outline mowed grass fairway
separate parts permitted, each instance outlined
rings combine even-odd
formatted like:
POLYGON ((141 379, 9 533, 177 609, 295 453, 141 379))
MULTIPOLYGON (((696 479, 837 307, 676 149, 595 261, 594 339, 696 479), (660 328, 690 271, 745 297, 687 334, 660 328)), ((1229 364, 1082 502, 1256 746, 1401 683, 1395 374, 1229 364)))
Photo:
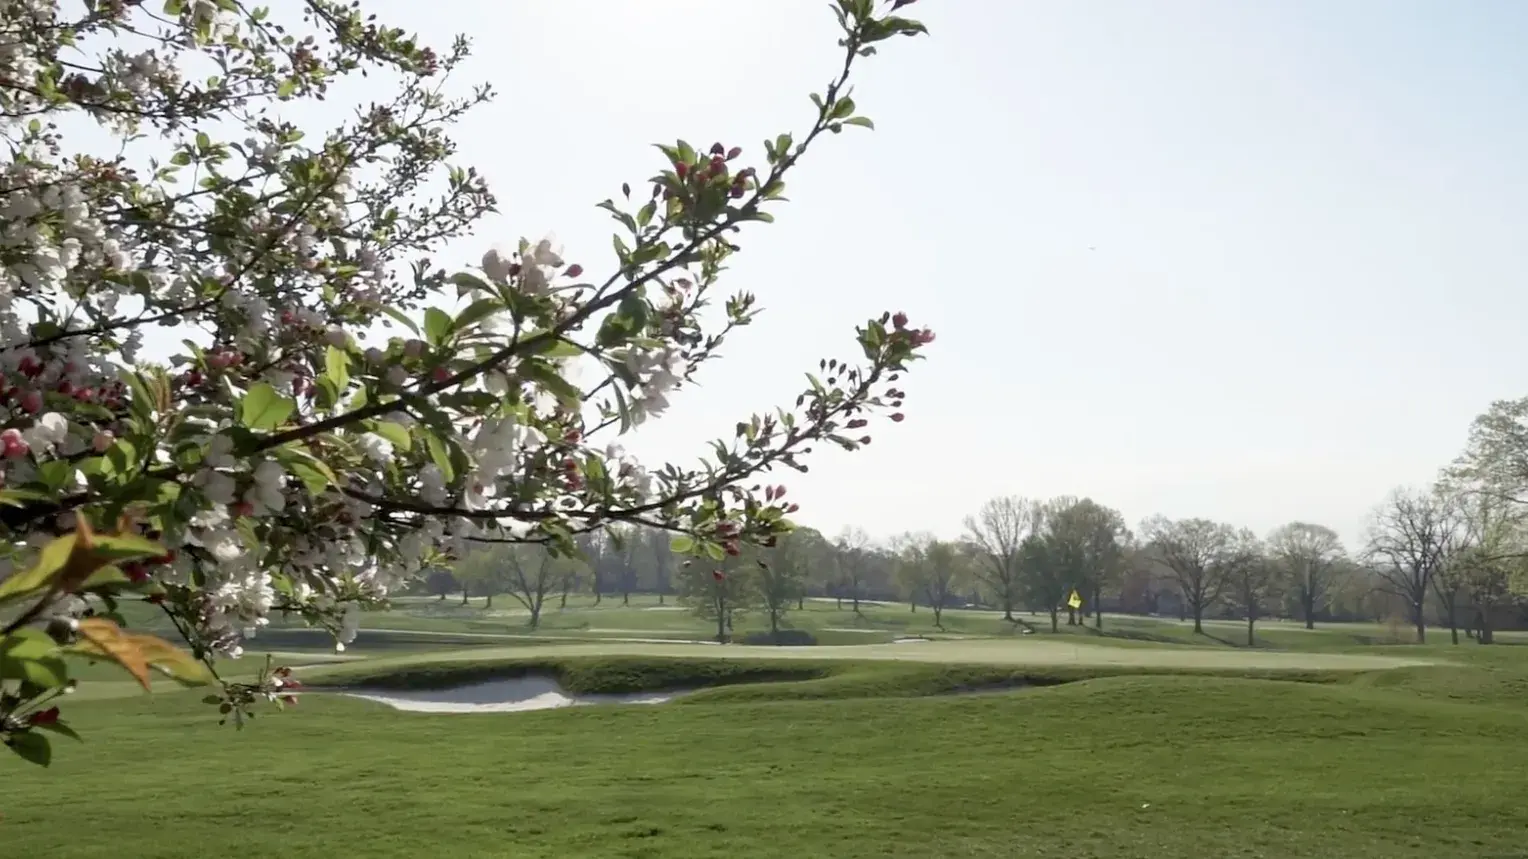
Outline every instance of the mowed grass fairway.
MULTIPOLYGON (((1246 648, 1184 635, 1178 624, 1121 618, 1133 637, 1011 635, 906 643, 780 648, 630 641, 531 640, 441 624, 410 650, 412 614, 399 613, 384 647, 351 649, 366 658, 323 665, 315 653, 285 654, 317 685, 419 688, 525 674, 554 675, 580 693, 707 688, 661 706, 614 705, 519 713, 423 715, 320 690, 291 712, 260 717, 244 732, 221 726, 196 691, 70 701, 66 714, 87 739, 83 746, 60 740, 50 771, 11 761, 0 791, 0 835, 6 856, 182 859, 216 852, 253 857, 1014 857, 1466 857, 1483 859, 1528 856, 1528 647, 1359 645, 1371 630, 1278 630, 1292 641, 1246 648), (91 809, 91 826, 77 824, 79 808, 91 809)), ((620 609, 686 631, 683 613, 620 609)), ((988 621, 975 611, 963 621, 971 628, 988 621)))

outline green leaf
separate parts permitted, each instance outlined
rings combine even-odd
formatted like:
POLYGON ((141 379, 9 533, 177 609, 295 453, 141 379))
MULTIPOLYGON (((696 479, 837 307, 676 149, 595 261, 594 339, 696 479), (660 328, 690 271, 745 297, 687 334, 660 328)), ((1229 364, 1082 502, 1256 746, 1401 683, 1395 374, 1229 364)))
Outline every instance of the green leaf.
POLYGON ((406 327, 412 334, 419 335, 419 329, 415 322, 410 319, 400 311, 393 307, 385 305, 381 307, 382 312, 406 327))
POLYGON ((462 311, 457 317, 454 323, 455 330, 464 330, 475 324, 504 310, 505 306, 503 302, 496 298, 484 298, 474 302, 462 311))
POLYGON ((311 495, 318 495, 331 485, 338 484, 337 477, 326 463, 296 446, 279 447, 271 452, 273 457, 302 482, 311 495))
POLYGON ((93 538, 93 554, 97 557, 114 561, 134 560, 162 555, 166 549, 160 544, 139 536, 128 534, 96 534, 93 538))
POLYGON ((49 766, 51 759, 51 745, 47 737, 35 731, 27 731, 22 733, 11 735, 5 744, 20 757, 32 763, 45 767, 49 766))
POLYGON ((45 689, 57 688, 65 684, 68 678, 67 666, 57 654, 58 646, 46 633, 34 628, 25 628, 0 639, 0 679, 23 680, 45 689))
POLYGON ((185 0, 166 0, 163 6, 163 11, 165 15, 173 17, 179 16, 184 9, 185 4, 185 0))
POLYGON ((377 421, 371 430, 388 441, 399 451, 408 451, 412 446, 412 439, 406 427, 398 423, 385 421, 377 421))
POLYGON ((855 108, 855 104, 851 97, 845 96, 834 103, 829 119, 844 119, 853 115, 855 108))
POLYGON ((452 321, 450 316, 441 309, 434 307, 426 308, 424 319, 424 335, 427 342, 431 345, 441 345, 452 329, 452 321))
POLYGON ((37 468, 38 477, 41 482, 55 493, 61 492, 69 479, 74 467, 68 460, 56 459, 44 463, 37 468))
POLYGON ((725 555, 725 551, 720 544, 708 541, 704 544, 703 548, 706 555, 715 561, 722 561, 725 555))
POLYGON ((17 507, 24 507, 30 502, 47 502, 55 499, 52 494, 35 490, 21 489, 5 489, 0 491, 0 504, 17 507))
POLYGON ((296 81, 292 78, 286 78, 278 85, 276 93, 278 98, 288 98, 295 92, 296 86, 296 81))
POLYGON ((435 432, 421 425, 420 429, 426 443, 427 449, 432 460, 442 473, 446 482, 450 484, 454 479, 455 473, 446 444, 435 432))
POLYGON ((343 349, 330 345, 326 351, 325 376, 333 381, 339 391, 343 391, 348 386, 350 378, 349 372, 350 362, 350 355, 343 349))
POLYGON ((673 552, 681 554, 687 554, 694 550, 695 546, 695 540, 691 537, 687 535, 677 535, 672 538, 670 547, 673 552))
POLYGON ((36 563, 30 569, 13 573, 7 578, 0 582, 0 605, 12 600, 30 595, 49 586, 53 580, 65 567, 75 546, 76 538, 72 533, 57 537, 44 546, 40 552, 36 563))
POLYGON ((582 400, 582 390, 565 379, 554 369, 541 361, 530 361, 522 364, 522 371, 527 378, 539 384, 566 406, 575 406, 582 400))
POLYGON ((873 130, 875 126, 873 122, 870 118, 863 116, 855 116, 843 120, 843 124, 864 127, 873 130))
POLYGON ((292 399, 282 396, 268 383, 260 382, 252 386, 240 402, 240 423, 246 427, 258 430, 272 430, 288 419, 295 410, 296 404, 292 399))

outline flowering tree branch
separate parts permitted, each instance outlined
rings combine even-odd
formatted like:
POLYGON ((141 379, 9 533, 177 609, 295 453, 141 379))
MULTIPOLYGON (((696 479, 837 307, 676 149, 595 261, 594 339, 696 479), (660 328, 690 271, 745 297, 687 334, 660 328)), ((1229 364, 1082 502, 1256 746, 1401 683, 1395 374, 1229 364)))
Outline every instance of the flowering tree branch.
POLYGON ((36 758, 39 703, 70 683, 55 661, 74 652, 105 654, 145 681, 155 666, 186 682, 213 682, 222 715, 241 725, 256 702, 290 697, 290 675, 269 664, 254 684, 222 681, 215 661, 236 656, 275 611, 333 630, 341 647, 356 634, 360 612, 433 563, 463 556, 472 543, 528 542, 573 555, 576 536, 625 522, 673 532, 685 550, 719 559, 787 533, 796 506, 762 476, 779 465, 801 471, 819 443, 859 450, 873 415, 902 421, 900 378, 934 337, 897 312, 870 318, 856 331, 862 361, 822 360, 794 405, 740 419, 698 467, 642 464, 609 439, 662 415, 730 336, 757 316, 756 296, 743 292, 722 298, 723 320, 705 319, 744 227, 772 221, 789 173, 825 134, 870 125, 849 93, 854 65, 888 39, 924 30, 897 12, 909 1, 836 0, 843 63, 814 104, 810 127, 764 141, 762 164, 745 166, 742 146, 659 145, 664 162, 642 187, 600 204, 620 226, 609 275, 592 282, 548 239, 488 251, 470 271, 437 270, 428 255, 494 210, 495 200, 476 171, 456 166, 447 127, 491 92, 447 99, 441 84, 468 53, 465 39, 441 55, 333 0, 304 0, 301 31, 230 0, 171 0, 155 5, 98 0, 83 15, 65 19, 56 0, 24 0, 0 8, 0 40, 22 48, 0 56, 0 125, 13 154, 0 186, 0 601, 21 607, 0 638, 0 738, 36 758), (269 116, 270 103, 324 98, 334 81, 358 73, 394 76, 397 95, 317 138, 269 116), (162 154, 139 163, 71 148, 53 118, 72 113, 89 117, 126 144, 154 134, 162 154), (191 652, 125 629, 115 606, 134 598, 159 604, 191 652), (147 332, 185 345, 167 366, 141 358, 147 332), (19 651, 35 674, 11 691, 2 685, 19 651), (195 81, 183 69, 192 60, 217 70, 195 81), (575 364, 597 370, 586 384, 573 381, 575 364), (243 140, 217 140, 232 126, 243 140))

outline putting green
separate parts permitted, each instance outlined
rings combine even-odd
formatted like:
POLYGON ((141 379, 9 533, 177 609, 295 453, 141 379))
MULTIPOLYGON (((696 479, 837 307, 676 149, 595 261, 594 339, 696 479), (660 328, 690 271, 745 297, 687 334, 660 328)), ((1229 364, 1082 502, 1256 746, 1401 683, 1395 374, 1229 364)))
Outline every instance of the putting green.
MULTIPOLYGON (((1055 666, 1128 666, 1194 669, 1370 670, 1434 664, 1432 660, 1367 655, 1174 647, 1154 648, 1120 648, 1043 640, 1031 641, 973 639, 967 640, 865 645, 791 647, 646 643, 588 643, 542 646, 535 649, 537 659, 579 656, 628 656, 757 659, 794 659, 895 660, 930 663, 1055 666)), ((476 647, 460 651, 422 653, 368 660, 369 664, 388 665, 526 656, 525 648, 476 647)))

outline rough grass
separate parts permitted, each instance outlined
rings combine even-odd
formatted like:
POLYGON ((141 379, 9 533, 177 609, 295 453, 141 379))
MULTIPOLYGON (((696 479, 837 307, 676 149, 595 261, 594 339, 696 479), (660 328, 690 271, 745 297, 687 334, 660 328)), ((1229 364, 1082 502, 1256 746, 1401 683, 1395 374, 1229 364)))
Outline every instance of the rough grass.
MULTIPOLYGON (((820 673, 785 683, 726 686, 674 705, 585 708, 518 714, 421 715, 333 695, 311 695, 296 712, 259 720, 244 733, 220 728, 192 693, 70 705, 70 714, 89 744, 62 748, 49 774, 10 762, 0 788, 6 854, 64 859, 183 859, 219 845, 236 855, 302 857, 725 857, 1138 857, 1203 856, 1434 859, 1522 856, 1521 808, 1528 799, 1528 714, 1480 668, 1475 687, 1453 686, 1445 673, 1418 667, 1321 683, 1201 676, 1110 676, 993 695, 918 697, 928 679, 1022 669, 884 663, 711 661, 700 667, 619 660, 581 667, 558 658, 554 664, 608 684, 694 681, 696 671, 730 679, 757 669, 820 673), (818 700, 787 700, 814 683, 818 700), (740 701, 769 691, 783 700, 740 701)), ((362 665, 325 669, 356 678, 362 665)))

